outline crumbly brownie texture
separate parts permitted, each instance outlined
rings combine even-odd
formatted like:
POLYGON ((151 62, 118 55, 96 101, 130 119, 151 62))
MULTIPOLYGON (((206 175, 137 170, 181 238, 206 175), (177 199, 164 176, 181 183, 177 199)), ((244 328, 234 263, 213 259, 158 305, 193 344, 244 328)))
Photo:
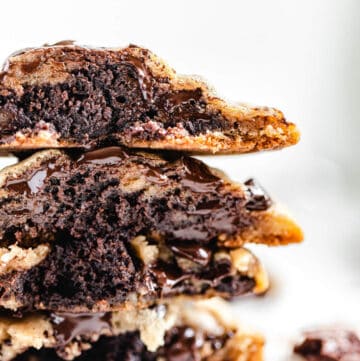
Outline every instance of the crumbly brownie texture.
POLYGON ((235 252, 227 250, 228 246, 240 246, 247 241, 277 244, 300 241, 302 237, 300 228, 283 213, 277 211, 264 191, 252 181, 239 185, 232 183, 196 159, 177 154, 165 155, 138 153, 118 147, 112 147, 82 154, 70 156, 61 151, 53 150, 38 153, 27 160, 4 170, 0 175, 0 232, 3 264, 0 268, 1 306, 15 310, 23 307, 77 311, 90 309, 107 310, 126 305, 131 297, 135 304, 151 302, 160 296, 168 297, 182 293, 190 295, 221 295, 227 298, 250 292, 263 292, 267 285, 258 274, 264 274, 261 268, 249 272, 248 264, 258 264, 245 250, 239 259, 247 259, 247 262, 236 261, 235 252))
POLYGON ((155 308, 133 312, 98 313, 92 314, 34 314, 21 319, 0 317, 0 355, 2 361, 19 360, 45 360, 50 361, 63 360, 135 360, 184 360, 188 361, 211 360, 262 361, 262 352, 263 340, 260 336, 239 328, 236 324, 225 319, 223 315, 226 310, 223 305, 211 300, 210 303, 193 303, 173 302, 168 305, 160 305, 155 308), (192 317, 195 311, 198 317, 192 317))
POLYGON ((96 49, 77 46, 66 42, 51 46, 24 50, 10 56, 0 74, 0 150, 15 150, 64 147, 89 147, 105 140, 110 140, 129 147, 167 149, 199 152, 222 153, 243 152, 280 148, 297 143, 299 139, 299 133, 295 125, 287 122, 280 111, 266 107, 253 107, 245 105, 231 105, 216 97, 205 83, 196 78, 179 76, 160 59, 148 50, 134 46, 117 49, 96 49))
POLYGON ((65 245, 57 246, 51 251, 49 245, 41 245, 35 248, 22 248, 15 245, 0 249, 0 307, 19 314, 29 311, 45 309, 55 311, 77 312, 104 311, 123 309, 136 309, 150 306, 160 299, 167 299, 180 295, 193 298, 204 298, 218 296, 228 299, 252 293, 261 294, 268 290, 269 283, 267 275, 261 264, 254 255, 244 248, 231 250, 202 247, 173 247, 150 245, 142 235, 132 241, 125 259, 128 263, 124 263, 121 257, 108 259, 117 245, 112 243, 102 245, 101 249, 91 250, 87 259, 80 258, 77 253, 69 252, 65 245))
POLYGON ((354 332, 349 330, 336 328, 332 328, 326 329, 315 330, 304 333, 304 338, 303 342, 294 348, 294 352, 302 356, 309 361, 356 361, 360 360, 360 337, 354 332))

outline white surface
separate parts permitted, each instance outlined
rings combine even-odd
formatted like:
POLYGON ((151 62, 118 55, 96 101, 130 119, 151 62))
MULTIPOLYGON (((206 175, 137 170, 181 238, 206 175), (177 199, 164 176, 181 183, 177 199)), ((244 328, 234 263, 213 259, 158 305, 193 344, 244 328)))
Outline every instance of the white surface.
POLYGON ((267 361, 287 361, 292 340, 302 328, 314 325, 341 323, 360 326, 360 221, 360 164, 359 160, 360 122, 360 0, 244 1, 96 1, 11 1, 1 3, 0 33, 1 37, 0 59, 19 48, 66 39, 75 39, 82 43, 94 45, 122 45, 130 42, 148 47, 165 59, 180 72, 201 74, 210 80, 222 94, 233 99, 278 107, 302 129, 302 141, 298 146, 283 151, 244 156, 225 156, 205 159, 208 163, 223 169, 236 179, 243 180, 249 176, 256 176, 271 194, 286 204, 304 228, 307 240, 301 245, 274 249, 255 247, 256 252, 263 259, 273 278, 274 288, 265 298, 241 300, 234 305, 234 314, 265 334, 268 338, 267 361))

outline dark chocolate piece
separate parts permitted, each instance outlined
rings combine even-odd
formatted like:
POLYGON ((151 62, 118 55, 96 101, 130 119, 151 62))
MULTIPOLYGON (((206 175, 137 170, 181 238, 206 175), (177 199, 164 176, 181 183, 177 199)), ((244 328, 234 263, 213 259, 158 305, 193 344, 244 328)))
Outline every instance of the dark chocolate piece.
POLYGON ((188 259, 192 261, 201 265, 206 266, 210 262, 213 251, 209 246, 203 246, 195 243, 187 242, 183 242, 183 244, 176 244, 170 245, 171 251, 175 254, 188 259))
POLYGON ((304 333, 304 342, 294 347, 294 352, 302 356, 309 361, 356 361, 360 360, 360 340, 357 334, 352 331, 336 328, 330 329, 317 330, 304 333))
POLYGON ((230 299, 242 295, 250 293, 254 288, 256 283, 253 278, 243 275, 234 273, 229 260, 224 259, 220 261, 214 262, 207 267, 202 268, 197 272, 190 268, 186 270, 182 269, 175 263, 158 262, 150 268, 150 272, 155 275, 158 285, 161 285, 161 296, 192 295, 201 294, 209 290, 216 292, 224 298, 230 299))
POLYGON ((107 329, 111 330, 112 327, 111 322, 111 312, 106 313, 81 313, 77 314, 71 313, 51 313, 50 317, 53 325, 55 336, 61 346, 65 345, 78 337, 90 336, 94 334, 99 334, 103 329, 107 329))
POLYGON ((244 183, 247 187, 247 191, 249 192, 249 200, 246 204, 246 208, 249 210, 255 210, 260 211, 268 209, 271 205, 272 203, 271 199, 264 189, 261 187, 257 181, 253 179, 250 179, 244 183))

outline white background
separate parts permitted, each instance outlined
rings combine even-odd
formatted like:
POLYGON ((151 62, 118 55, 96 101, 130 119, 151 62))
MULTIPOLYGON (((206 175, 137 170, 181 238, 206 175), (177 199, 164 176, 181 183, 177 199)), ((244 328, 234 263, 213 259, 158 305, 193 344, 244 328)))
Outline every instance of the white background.
MULTIPOLYGON (((278 107, 284 111, 288 119, 297 123, 302 132, 302 139, 298 146, 281 151, 241 156, 222 156, 204 159, 210 164, 225 170, 235 179, 242 180, 254 175, 275 198, 286 204, 304 229, 307 238, 302 245, 277 248, 255 247, 269 270, 273 283, 272 289, 265 298, 240 300, 234 304, 234 316, 265 333, 268 339, 266 355, 268 361, 288 361, 292 342, 300 330, 309 326, 339 323, 360 327, 360 189, 360 149, 360 0, 244 1, 158 1, 154 0, 134 1, 11 1, 2 1, 0 28, 1 39, 0 59, 17 49, 65 39, 74 39, 84 44, 117 46, 132 43, 148 47, 169 62, 178 72, 203 75, 227 98, 278 107)), ((1 160, 1 166, 11 160, 1 160)))

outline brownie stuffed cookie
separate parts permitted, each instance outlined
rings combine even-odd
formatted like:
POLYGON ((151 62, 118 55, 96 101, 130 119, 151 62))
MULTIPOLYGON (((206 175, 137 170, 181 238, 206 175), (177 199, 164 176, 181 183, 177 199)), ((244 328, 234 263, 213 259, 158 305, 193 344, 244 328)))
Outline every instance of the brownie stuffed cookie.
POLYGON ((242 184, 233 183, 220 172, 210 168, 198 160, 182 154, 160 154, 140 152, 118 147, 111 147, 84 153, 69 153, 58 150, 49 150, 37 153, 22 162, 4 169, 0 174, 0 306, 16 311, 41 309, 77 312, 98 310, 105 311, 134 306, 148 305, 160 297, 172 297, 180 294, 189 295, 235 297, 243 294, 264 292, 267 287, 266 274, 257 259, 242 246, 246 243, 253 242, 275 245, 302 241, 302 233, 297 224, 274 204, 262 188, 253 179, 242 184))
POLYGON ((19 51, 8 58, 0 75, 0 148, 3 152, 35 149, 72 147, 85 148, 97 147, 101 144, 118 144, 130 147, 164 149, 209 153, 239 153, 270 149, 277 149, 298 143, 300 133, 294 124, 286 121, 282 112, 272 108, 227 103, 216 96, 207 85, 196 77, 180 76, 149 50, 135 46, 113 49, 81 47, 70 42, 61 42, 53 45, 19 51))

